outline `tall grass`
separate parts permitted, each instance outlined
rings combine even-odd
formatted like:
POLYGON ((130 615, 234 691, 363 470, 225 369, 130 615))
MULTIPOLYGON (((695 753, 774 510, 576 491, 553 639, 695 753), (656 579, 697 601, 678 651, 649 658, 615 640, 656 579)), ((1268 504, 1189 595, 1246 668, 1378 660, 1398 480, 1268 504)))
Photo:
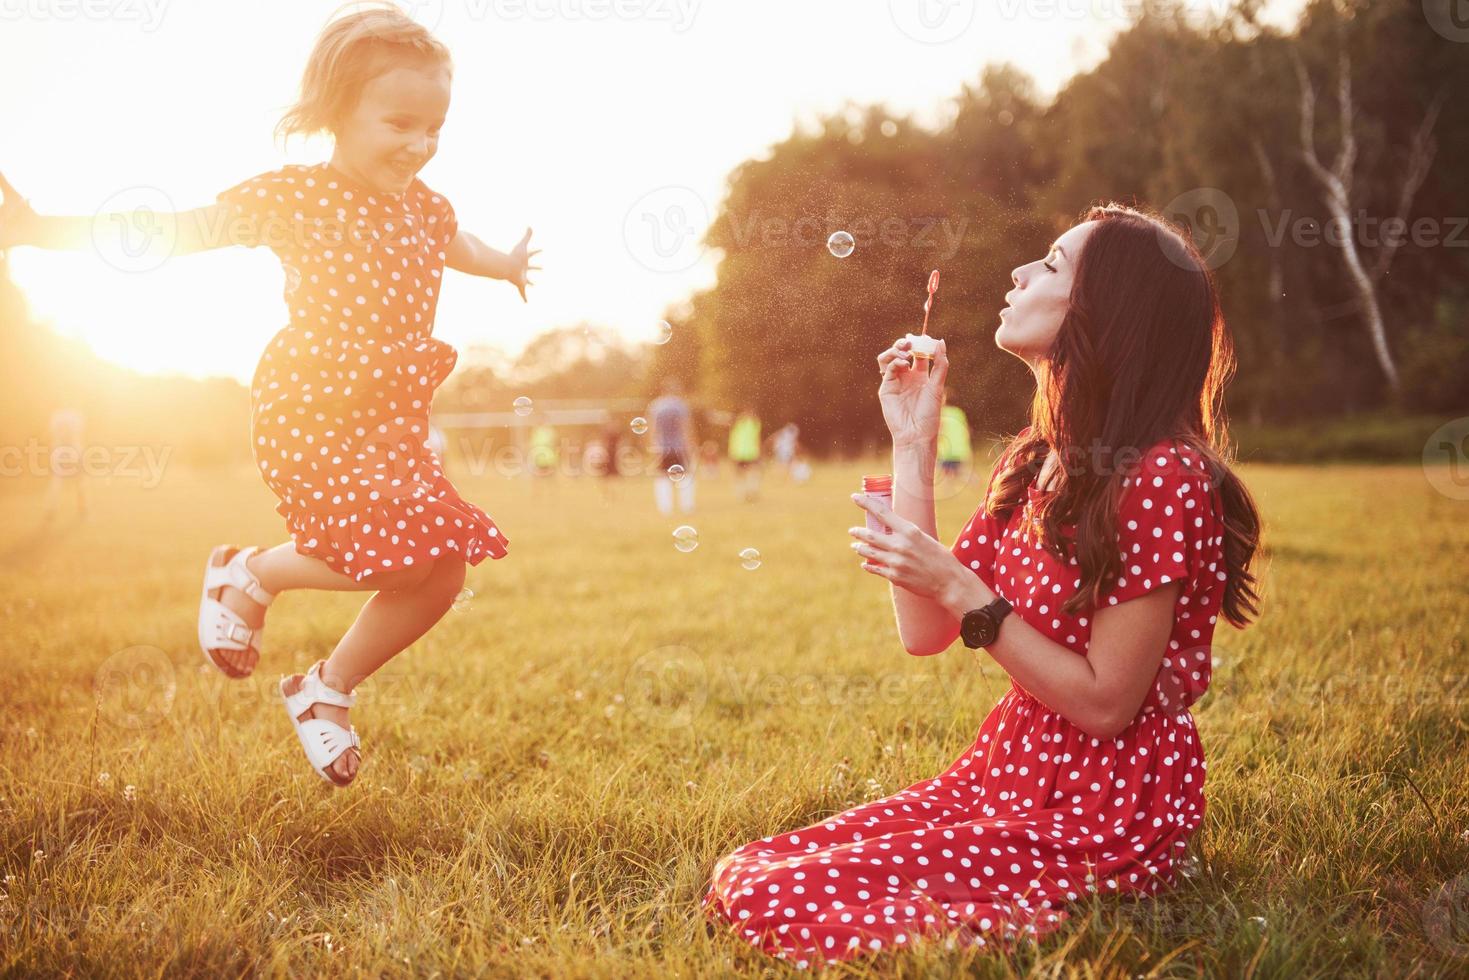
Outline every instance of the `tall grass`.
MULTIPOLYGON (((660 518, 645 480, 625 480, 608 495, 593 481, 458 477, 464 493, 493 513, 511 539, 511 557, 470 570, 474 598, 363 687, 352 719, 364 739, 365 765, 354 788, 333 792, 307 766, 274 693, 275 678, 327 654, 365 596, 288 592, 271 608, 258 677, 234 683, 204 668, 193 638, 200 567, 215 542, 275 544, 283 533, 259 478, 173 471, 156 488, 95 484, 90 519, 39 526, 40 486, 16 486, 0 498, 0 692, 0 973, 117 976, 176 974, 667 976, 787 972, 727 934, 708 935, 697 907, 714 860, 740 843, 820 818, 927 778, 961 754, 1006 683, 999 668, 959 646, 936 658, 908 658, 896 641, 885 584, 859 571, 845 532, 862 514, 846 498, 873 464, 823 467, 802 487, 768 473, 762 500, 738 503, 728 479, 700 478, 694 516, 660 518), (670 531, 683 522, 699 529, 697 550, 676 551, 670 531), (739 551, 758 548, 760 568, 742 568, 739 551)), ((1244 633, 1219 624, 1214 685, 1196 712, 1208 760, 1206 823, 1195 841, 1197 873, 1156 903, 1082 905, 1061 933, 1008 954, 927 947, 839 968, 845 974, 1029 976, 1451 976, 1469 972, 1469 823, 1464 504, 1436 494, 1418 466, 1250 466, 1243 470, 1268 520, 1265 615, 1244 633)), ((941 501, 940 532, 948 541, 979 502, 979 476, 941 501)))

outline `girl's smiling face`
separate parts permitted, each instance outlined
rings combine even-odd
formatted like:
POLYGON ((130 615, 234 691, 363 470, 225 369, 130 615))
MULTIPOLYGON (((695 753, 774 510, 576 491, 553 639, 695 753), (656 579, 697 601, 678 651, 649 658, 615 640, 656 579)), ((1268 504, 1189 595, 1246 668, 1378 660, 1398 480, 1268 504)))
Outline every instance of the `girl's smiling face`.
POLYGON ((421 168, 435 155, 450 101, 450 74, 447 68, 437 65, 392 68, 366 83, 357 104, 336 129, 332 165, 367 186, 389 194, 404 194, 421 168))

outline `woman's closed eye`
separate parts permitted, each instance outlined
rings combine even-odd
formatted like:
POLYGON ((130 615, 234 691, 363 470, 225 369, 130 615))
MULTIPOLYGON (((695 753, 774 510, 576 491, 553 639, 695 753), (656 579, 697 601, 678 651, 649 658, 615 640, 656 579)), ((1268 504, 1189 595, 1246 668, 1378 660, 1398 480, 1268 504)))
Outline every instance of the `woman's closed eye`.
POLYGON ((1047 260, 1043 260, 1043 265, 1052 272, 1056 272, 1058 271, 1055 266, 1048 260, 1056 254, 1056 250, 1052 249, 1047 256, 1047 260))

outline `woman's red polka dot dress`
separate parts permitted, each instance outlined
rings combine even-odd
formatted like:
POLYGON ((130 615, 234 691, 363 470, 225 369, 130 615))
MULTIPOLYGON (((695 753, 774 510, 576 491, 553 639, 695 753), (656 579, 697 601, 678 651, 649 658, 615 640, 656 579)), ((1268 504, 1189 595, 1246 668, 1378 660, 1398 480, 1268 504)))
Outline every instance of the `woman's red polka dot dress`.
MULTIPOLYGON (((1210 644, 1226 581, 1219 496, 1197 454, 1160 441, 1127 479, 1117 534, 1126 569, 1102 598, 1109 606, 1140 596, 1168 582, 1184 582, 1163 666, 1137 718, 1115 739, 1092 738, 1013 682, 980 727, 977 739, 943 773, 810 826, 747 843, 716 863, 704 909, 759 949, 802 966, 901 947, 930 935, 952 944, 982 944, 1049 932, 1067 917, 1065 905, 1093 894, 1154 893, 1173 886, 1175 862, 1203 818, 1205 762, 1189 706, 1205 691, 1210 678, 1210 644)), ((1091 616, 1085 608, 1071 618, 1058 607, 1080 586, 1076 561, 1063 565, 1038 545, 1028 527, 1029 501, 1003 523, 981 506, 958 537, 951 551, 1015 608, 1011 614, 1083 656, 1089 648, 1091 616)))
POLYGON ((275 493, 298 553, 313 556, 357 581, 457 553, 470 565, 505 556, 509 542, 483 510, 461 498, 444 473, 439 457, 425 443, 433 393, 456 364, 457 351, 431 335, 447 245, 458 229, 450 203, 416 179, 405 193, 395 195, 367 189, 329 164, 287 166, 247 180, 217 195, 232 219, 226 228, 232 243, 269 246, 282 260, 290 322, 271 339, 252 377, 252 452, 266 485, 275 493))

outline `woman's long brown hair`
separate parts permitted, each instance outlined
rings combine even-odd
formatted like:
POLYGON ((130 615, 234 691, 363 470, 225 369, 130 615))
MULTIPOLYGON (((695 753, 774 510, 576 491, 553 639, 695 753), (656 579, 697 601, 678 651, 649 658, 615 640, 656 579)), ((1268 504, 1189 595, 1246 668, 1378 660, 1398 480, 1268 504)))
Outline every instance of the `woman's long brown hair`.
POLYGON ((1164 219, 1143 209, 1111 203, 1090 208, 1081 220, 1097 222, 1081 250, 1067 312, 1050 353, 1039 368, 1028 435, 1013 438, 1005 451, 1010 460, 991 482, 988 511, 1007 519, 1013 508, 1023 504, 1048 452, 1058 453, 1057 489, 1036 499, 1032 515, 1042 544, 1065 564, 1076 553, 1082 585, 1062 607, 1069 615, 1097 605, 1105 587, 1123 572, 1117 549, 1116 522, 1130 464, 1162 439, 1193 450, 1208 469, 1211 485, 1223 512, 1226 585, 1222 607, 1225 618, 1238 629, 1258 615, 1257 579, 1250 567, 1260 543, 1261 521, 1251 494, 1233 471, 1223 390, 1236 368, 1233 345, 1221 311, 1215 278, 1191 240, 1164 219), (1068 539, 1061 526, 1075 524, 1074 537, 1068 539))

